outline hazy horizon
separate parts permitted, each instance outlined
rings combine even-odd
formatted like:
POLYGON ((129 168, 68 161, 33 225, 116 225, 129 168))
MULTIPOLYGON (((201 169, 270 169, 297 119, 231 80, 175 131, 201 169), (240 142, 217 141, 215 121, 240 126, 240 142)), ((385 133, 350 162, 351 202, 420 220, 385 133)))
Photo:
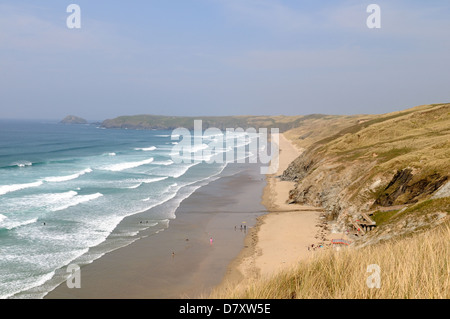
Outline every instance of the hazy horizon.
POLYGON ((425 104, 450 102, 446 70, 450 69, 450 28, 450 3, 446 1, 375 1, 214 0, 134 1, 86 1, 25 0, 20 2, 5 0, 0 5, 0 119, 27 119, 60 120, 68 115, 75 115, 91 121, 100 121, 123 115, 150 114, 172 116, 291 115, 325 114, 342 115, 387 113, 425 104), (381 28, 369 29, 366 23, 368 16, 367 8, 372 2, 380 6, 381 28), (69 29, 66 22, 70 14, 66 10, 70 3, 79 4, 81 28, 69 29))

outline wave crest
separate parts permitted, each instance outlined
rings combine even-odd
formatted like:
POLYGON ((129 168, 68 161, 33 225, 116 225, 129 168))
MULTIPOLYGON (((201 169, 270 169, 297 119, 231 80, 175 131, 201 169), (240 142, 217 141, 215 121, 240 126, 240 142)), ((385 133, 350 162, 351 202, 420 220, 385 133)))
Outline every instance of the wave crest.
POLYGON ((85 174, 92 172, 92 169, 88 168, 89 169, 86 169, 77 173, 70 175, 64 176, 48 177, 44 178, 44 181, 49 182, 62 182, 71 180, 76 179, 85 174))
POLYGON ((8 193, 17 191, 29 188, 41 186, 44 183, 41 181, 36 181, 38 182, 26 183, 22 184, 4 185, 0 186, 0 195, 3 195, 8 193))
POLYGON ((81 195, 73 196, 73 198, 70 202, 65 204, 65 205, 58 207, 52 209, 53 212, 64 210, 70 207, 74 206, 94 200, 103 196, 103 194, 99 193, 94 193, 96 194, 86 195, 81 195))
POLYGON ((112 171, 116 172, 121 171, 128 169, 135 168, 143 165, 150 164, 152 161, 153 163, 154 158, 151 158, 146 160, 135 162, 129 162, 117 164, 109 165, 102 168, 104 170, 112 171))
POLYGON ((141 151, 151 151, 156 150, 156 147, 154 146, 150 146, 152 147, 142 148, 134 148, 134 150, 141 151))
POLYGON ((19 162, 15 162, 10 165, 14 167, 19 167, 21 168, 29 166, 32 166, 33 164, 32 162, 26 161, 17 161, 19 162))

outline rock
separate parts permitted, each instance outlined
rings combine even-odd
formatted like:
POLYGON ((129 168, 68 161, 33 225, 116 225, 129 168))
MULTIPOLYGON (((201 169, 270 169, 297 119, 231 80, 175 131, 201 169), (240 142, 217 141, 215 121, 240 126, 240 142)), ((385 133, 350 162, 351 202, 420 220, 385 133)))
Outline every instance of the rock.
POLYGON ((69 115, 64 118, 64 119, 60 121, 60 123, 65 124, 88 124, 88 122, 84 119, 76 116, 70 115, 69 115))
POLYGON ((433 196, 432 198, 435 199, 447 197, 450 197, 450 182, 448 182, 440 188, 438 190, 433 196))

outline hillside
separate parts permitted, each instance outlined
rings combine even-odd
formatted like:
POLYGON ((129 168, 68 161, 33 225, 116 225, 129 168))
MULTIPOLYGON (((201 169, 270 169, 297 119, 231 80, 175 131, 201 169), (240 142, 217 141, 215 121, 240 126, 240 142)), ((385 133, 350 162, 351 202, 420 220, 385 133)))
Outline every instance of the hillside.
POLYGON ((295 181, 295 186, 290 193, 288 202, 323 207, 329 228, 336 233, 346 233, 352 244, 334 249, 327 245, 290 269, 246 283, 221 287, 212 292, 209 298, 243 299, 345 299, 405 299, 446 299, 450 297, 449 257, 450 218, 450 104, 420 106, 399 112, 380 115, 365 115, 350 117, 324 117, 305 122, 301 125, 284 133, 299 147, 304 148, 304 152, 279 176, 282 180, 295 181), (375 289, 369 289, 369 265, 377 265, 380 270, 380 286, 375 289))
POLYGON ((335 133, 311 143, 300 157, 295 160, 283 174, 282 179, 296 182, 296 186, 290 193, 289 202, 323 207, 335 231, 346 232, 356 235, 353 238, 361 243, 375 242, 420 229, 443 221, 450 211, 449 187, 450 173, 450 104, 438 104, 421 106, 398 112, 368 117, 335 133), (366 227, 371 225, 376 223, 376 227, 366 227), (364 236, 369 229, 374 229, 364 236))
POLYGON ((194 120, 203 120, 202 125, 203 129, 214 127, 223 130, 230 128, 242 128, 244 129, 252 127, 257 129, 262 128, 279 128, 281 132, 287 131, 297 127, 310 120, 316 119, 327 118, 327 115, 314 114, 303 116, 241 116, 191 117, 166 116, 150 115, 121 116, 113 119, 105 120, 102 124, 103 128, 136 129, 161 129, 172 130, 181 127, 192 130, 194 125, 194 120))

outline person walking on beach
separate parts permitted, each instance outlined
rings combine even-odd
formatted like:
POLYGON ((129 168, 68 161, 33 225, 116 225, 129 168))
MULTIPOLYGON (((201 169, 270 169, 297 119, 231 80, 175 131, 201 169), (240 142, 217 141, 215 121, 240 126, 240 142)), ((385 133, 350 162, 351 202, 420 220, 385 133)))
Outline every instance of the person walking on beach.
POLYGON ((211 237, 210 237, 210 242, 211 246, 213 242, 213 238, 211 237))

